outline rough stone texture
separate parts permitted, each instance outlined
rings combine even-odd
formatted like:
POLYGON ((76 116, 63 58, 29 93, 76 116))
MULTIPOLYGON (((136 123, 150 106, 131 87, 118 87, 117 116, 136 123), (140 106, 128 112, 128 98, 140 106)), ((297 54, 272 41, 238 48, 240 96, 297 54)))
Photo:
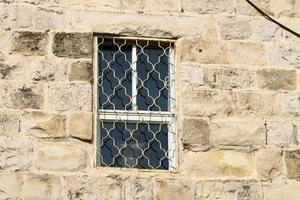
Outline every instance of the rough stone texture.
POLYGON ((88 199, 95 200, 94 192, 93 190, 94 188, 88 176, 79 176, 75 175, 77 176, 67 176, 65 177, 66 189, 65 187, 66 193, 66 197, 71 200, 79 200, 88 199))
POLYGON ((282 94, 280 97, 281 105, 281 109, 282 115, 290 117, 293 117, 300 116, 300 96, 296 94, 282 94))
POLYGON ((45 174, 43 175, 27 174, 29 175, 25 175, 23 182, 24 181, 22 188, 23 198, 25 200, 40 199, 47 200, 51 200, 55 199, 57 200, 61 200, 63 199, 62 190, 63 192, 62 183, 62 179, 59 177, 45 174))
POLYGON ((233 39, 245 39, 249 38, 252 34, 252 30, 250 20, 248 19, 239 18, 230 16, 220 20, 219 25, 221 37, 224 39, 230 40, 233 39))
POLYGON ((274 65, 288 67, 299 68, 300 66, 300 49, 299 45, 296 45, 292 43, 287 43, 289 44, 284 43, 280 43, 278 44, 269 44, 268 47, 270 62, 274 65))
MULTIPOLYGON (((236 8, 236 12, 239 14, 248 15, 252 16, 259 15, 259 13, 251 6, 245 1, 243 0, 236 0, 235 6, 236 8)), ((258 7, 268 14, 271 14, 270 4, 270 0, 256 0, 255 3, 258 7)))
POLYGON ((235 177, 251 177, 253 174, 253 169, 254 163, 253 156, 249 153, 231 150, 214 150, 210 151, 193 153, 195 152, 185 152, 184 156, 185 168, 189 176, 203 178, 216 177, 214 178, 235 177))
POLYGON ((204 83, 204 74, 203 69, 198 66, 188 65, 189 66, 184 65, 180 68, 182 69, 180 73, 182 76, 183 85, 184 84, 193 85, 197 86, 205 84, 204 83))
POLYGON ((24 78, 24 70, 21 66, 17 65, 9 65, 4 63, 0 63, 0 81, 1 79, 8 80, 14 79, 14 78, 23 76, 24 78))
POLYGON ((257 169, 258 177, 261 179, 271 179, 275 178, 281 174, 282 172, 283 166, 282 157, 282 153, 281 149, 272 147, 268 147, 268 148, 261 149, 258 151, 257 160, 257 169))
POLYGON ((288 121, 269 121, 271 122, 267 122, 266 129, 267 127, 267 143, 270 144, 279 145, 283 145, 294 144, 296 139, 294 134, 294 130, 292 122, 288 121))
POLYGON ((279 26, 278 26, 263 18, 261 19, 257 19, 253 20, 252 24, 253 28, 253 38, 259 40, 264 41, 268 41, 277 40, 281 39, 283 33, 279 26))
POLYGON ((185 149, 192 150, 198 150, 205 149, 209 147, 209 143, 210 131, 209 125, 206 120, 198 119, 193 119, 186 118, 183 122, 183 127, 181 131, 183 139, 183 145, 185 149))
POLYGON ((92 34, 88 33, 67 33, 61 32, 63 33, 57 33, 55 34, 52 48, 53 50, 53 54, 59 57, 63 57, 82 58, 91 57, 92 53, 92 34))
POLYGON ((265 129, 263 121, 251 120, 224 120, 213 120, 210 126, 211 130, 210 141, 212 145, 226 145, 241 146, 258 145, 262 145, 266 143, 265 138, 265 129))
POLYGON ((32 28, 33 24, 32 20, 33 18, 33 14, 31 9, 27 7, 25 7, 21 5, 9 5, 1 4, 0 7, 0 26, 4 28, 2 29, 21 28, 32 28))
MULTIPOLYGON (((95 192, 95 196, 98 197, 102 195, 103 195, 102 199, 105 200, 109 200, 113 199, 120 200, 124 199, 123 194, 123 189, 121 184, 117 177, 115 179, 111 178, 104 178, 100 180, 100 189, 94 189, 95 192), (107 194, 105 195, 102 194, 107 194)), ((95 187, 95 188, 99 188, 97 186, 97 181, 95 187)))
POLYGON ((132 200, 150 200, 154 199, 153 190, 153 186, 151 181, 146 179, 136 178, 138 177, 133 177, 133 179, 132 179, 127 183, 125 191, 125 199, 132 200))
POLYGON ((88 157, 87 150, 82 146, 77 143, 55 142, 40 142, 36 148, 37 152, 36 161, 35 160, 37 169, 56 171, 74 171, 81 170, 87 167, 88 163, 87 164, 88 157))
POLYGON ((62 137, 66 135, 66 117, 62 115, 55 114, 51 114, 40 112, 30 112, 32 113, 27 113, 23 116, 22 123, 22 132, 39 137, 62 137))
POLYGON ((11 172, 1 172, 0 175, 0 199, 6 200, 7 199, 19 199, 21 195, 21 184, 22 182, 21 177, 19 173, 11 172))
POLYGON ((286 151, 285 154, 285 159, 287 170, 287 176, 289 179, 293 179, 300 180, 300 150, 298 149, 296 150, 290 151, 286 151))
POLYGON ((37 55, 41 56, 46 54, 46 48, 48 37, 46 33, 24 31, 26 32, 17 32, 13 33, 12 38, 12 52, 15 53, 19 53, 25 55, 37 55))
POLYGON ((179 0, 151 0, 147 1, 141 0, 134 0, 136 1, 130 0, 122 0, 122 6, 124 6, 129 9, 131 9, 133 8, 139 12, 179 12, 181 9, 181 1, 179 0))
POLYGON ((258 80, 257 83, 259 88, 263 89, 276 90, 295 90, 297 87, 297 78, 296 71, 294 70, 290 70, 270 69, 261 69, 256 72, 257 76, 256 80, 258 80))
POLYGON ((72 84, 64 84, 66 85, 56 84, 50 85, 48 89, 48 99, 50 108, 54 110, 63 111, 69 110, 78 111, 91 111, 92 95, 92 89, 90 84, 84 84, 78 83, 74 84, 70 83, 72 84))
POLYGON ((229 182, 224 184, 224 199, 238 199, 257 200, 262 200, 263 198, 263 193, 261 184, 256 182, 229 182))
POLYGON ((183 7, 184 11, 187 11, 201 13, 215 13, 229 11, 231 10, 233 5, 233 1, 223 0, 205 0, 200 2, 196 0, 183 0, 183 7))
POLYGON ((162 181, 157 181, 155 185, 157 192, 157 199, 171 200, 191 199, 194 197, 193 186, 191 182, 186 182, 178 180, 160 180, 162 181))
POLYGON ((92 113, 88 112, 76 112, 78 113, 74 113, 70 116, 69 129, 69 135, 71 135, 71 136, 85 140, 91 140, 93 135, 93 124, 92 113))
POLYGON ((299 187, 300 187, 300 183, 298 182, 276 182, 274 183, 268 183, 264 184, 263 188, 264 192, 264 199, 267 200, 296 200, 300 198, 299 187))
POLYGON ((20 127, 20 117, 18 112, 8 111, 9 110, 5 110, 0 112, 0 136, 14 136, 18 135, 20 127))
POLYGON ((92 81, 92 64, 90 62, 86 61, 80 61, 73 63, 71 66, 71 71, 69 80, 72 81, 77 81, 75 80, 82 81, 92 81))
POLYGON ((299 1, 277 0, 272 0, 270 1, 271 9, 272 13, 276 16, 285 16, 300 17, 300 5, 299 1))
POLYGON ((195 196, 197 200, 219 200, 223 198, 223 187, 224 187, 222 182, 210 181, 205 181, 197 183, 196 188, 196 192, 195 196))
POLYGON ((22 138, 10 138, 0 137, 0 170, 14 170, 16 171, 29 169, 31 166, 32 149, 32 145, 30 141, 28 139, 22 138))

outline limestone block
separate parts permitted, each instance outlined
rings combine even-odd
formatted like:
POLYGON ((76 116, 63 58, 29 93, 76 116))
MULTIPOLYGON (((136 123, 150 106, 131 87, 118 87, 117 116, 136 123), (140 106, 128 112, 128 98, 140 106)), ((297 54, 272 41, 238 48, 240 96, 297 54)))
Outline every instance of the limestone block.
MULTIPOLYGON (((43 10, 37 10, 33 18, 34 23, 36 31, 37 30, 59 30, 66 29, 68 26, 68 14, 63 9, 55 7, 45 8, 44 6, 43 10)), ((58 1, 56 0, 48 0, 51 1, 58 1)), ((38 0, 32 0, 35 1, 40 1, 38 0)))
POLYGON ((281 28, 275 24, 269 21, 264 18, 260 18, 262 19, 255 19, 252 21, 253 31, 253 38, 257 40, 265 41, 269 41, 278 40, 282 38, 282 35, 283 33, 281 28))
POLYGON ((144 12, 148 13, 149 12, 153 13, 164 12, 180 12, 181 10, 181 2, 178 0, 150 0, 146 1, 140 0, 122 0, 122 8, 125 10, 129 10, 133 9, 138 11, 139 12, 144 12))
POLYGON ((275 182, 273 183, 268 183, 264 184, 263 188, 264 192, 264 199, 267 200, 295 200, 300 199, 300 192, 299 194, 300 183, 298 182, 275 182))
POLYGON ((94 9, 108 11, 116 11, 121 9, 122 7, 122 0, 106 1, 108 0, 84 0, 86 1, 78 0, 57 0, 56 2, 60 5, 67 7, 83 8, 88 9, 92 8, 94 9))
POLYGON ((264 45, 260 43, 246 42, 231 42, 229 45, 229 58, 230 64, 254 65, 263 65, 267 64, 267 58, 264 45))
POLYGON ((110 200, 114 199, 116 200, 120 200, 124 199, 123 194, 124 193, 122 184, 121 183, 117 178, 104 178, 95 181, 94 179, 95 189, 94 188, 95 193, 95 197, 103 197, 100 199, 106 200, 110 200), (106 195, 103 195, 104 194, 106 195))
POLYGON ((295 44, 290 43, 286 44, 278 43, 280 44, 269 44, 268 47, 268 52, 271 64, 275 66, 283 66, 288 67, 299 68, 300 66, 300 46, 295 43, 295 44))
POLYGON ((227 40, 236 39, 249 39, 252 34, 252 29, 251 24, 249 19, 230 16, 224 18, 219 21, 219 31, 222 38, 227 40))
POLYGON ((8 111, 9 110, 4 110, 0 112, 0 136, 15 136, 19 134, 20 124, 20 117, 18 112, 8 111))
POLYGON ((180 67, 180 77, 182 77, 183 84, 188 85, 193 85, 195 86, 204 85, 204 74, 203 69, 198 66, 188 65, 184 65, 180 67))
POLYGON ((22 132, 39 137, 62 137, 66 135, 66 117, 63 115, 56 114, 46 113, 35 111, 33 112, 24 114, 21 125, 22 132))
POLYGON ((285 145, 294 144, 296 139, 294 135, 294 130, 292 122, 288 121, 268 121, 267 124, 266 129, 267 127, 267 142, 268 144, 281 145, 285 145))
POLYGON ((47 33, 39 32, 34 32, 24 31, 22 32, 14 32, 12 35, 12 53, 19 53, 26 56, 31 55, 35 55, 42 56, 46 54, 47 53, 46 48, 48 40, 48 36, 47 33))
POLYGON ((263 121, 253 120, 240 120, 236 119, 234 120, 213 120, 211 123, 211 135, 210 137, 212 145, 224 145, 241 146, 258 145, 262 145, 266 143, 265 139, 266 137, 266 133, 263 121))
POLYGON ((298 150, 286 151, 285 154, 285 161, 287 169, 287 177, 290 179, 300 180, 300 149, 296 149, 298 150))
MULTIPOLYGON (((1 41, 0 46, 0 55, 8 54, 11 48, 11 42, 10 33, 7 31, 0 31, 0 35, 2 43, 1 41)), ((3 59, 1 55, 0 57, 0 61, 4 60, 3 59)), ((0 23, 1 25, 1 21, 0 23)))
POLYGON ((209 144, 210 130, 208 122, 202 119, 195 118, 189 119, 191 118, 185 118, 183 121, 183 126, 181 131, 182 135, 183 144, 185 149, 193 150, 199 150, 208 148, 209 144))
POLYGON ((53 53, 55 55, 59 57, 83 58, 87 58, 92 57, 92 46, 93 48, 92 41, 92 34, 90 33, 69 33, 61 32, 55 34, 52 47, 53 53))
POLYGON ((241 88, 248 88, 252 86, 253 80, 253 72, 245 69, 231 68, 216 68, 208 67, 204 69, 205 84, 206 83, 212 88, 226 89, 241 88))
POLYGON ((62 180, 60 177, 51 175, 46 175, 48 174, 42 175, 29 174, 24 176, 24 183, 22 187, 23 199, 26 200, 40 199, 47 200, 51 200, 55 199, 58 200, 62 200, 63 198, 63 193, 62 180))
POLYGON ((210 177, 218 178, 233 177, 237 178, 250 177, 253 175, 254 167, 254 162, 253 157, 250 153, 238 151, 230 150, 211 150, 213 151, 201 152, 185 152, 183 157, 184 159, 184 168, 190 176, 195 176, 199 178, 212 178, 210 177))
POLYGON ((90 112, 78 112, 76 113, 72 113, 70 117, 69 128, 69 135, 71 135, 71 136, 85 140, 91 140, 93 135, 93 126, 92 128, 93 122, 92 113, 90 112))
POLYGON ((295 70, 291 70, 271 69, 261 69, 257 71, 256 72, 256 78, 258 87, 262 89, 277 90, 295 90, 297 87, 297 75, 295 70))
POLYGON ((260 183, 256 182, 226 182, 224 185, 224 199, 238 199, 257 200, 263 200, 264 198, 263 193, 262 186, 260 183))
POLYGON ((23 138, 10 138, 0 137, 0 169, 9 170, 16 170, 16 171, 29 169, 31 164, 32 150, 32 146, 31 142, 27 139, 23 138))
POLYGON ((71 65, 71 71, 69 80, 72 81, 91 81, 93 77, 93 70, 91 62, 85 61, 77 61, 71 65))
MULTIPOLYGON (((260 15, 255 9, 244 0, 236 0, 235 5, 236 9, 235 7, 237 13, 240 14, 253 16, 260 15)), ((268 14, 271 14, 270 5, 270 0, 256 0, 255 3, 258 7, 268 14)))
POLYGON ((50 85, 48 91, 49 89, 48 95, 49 105, 50 109, 54 110, 63 111, 71 110, 76 111, 91 111, 92 97, 92 88, 90 84, 75 83, 67 84, 63 83, 65 84, 56 84, 50 85))
POLYGON ((1 4, 0 7, 0 26, 4 29, 23 28, 32 28, 33 24, 33 15, 32 8, 23 6, 21 5, 13 5, 1 4))
POLYGON ((296 17, 300 17, 300 2, 296 0, 297 1, 281 0, 270 0, 271 10, 273 14, 277 17, 282 16, 296 17))
POLYGON ((154 199, 153 194, 153 185, 151 181, 151 180, 146 179, 142 178, 133 177, 126 183, 125 188, 125 199, 128 200, 150 200, 154 199))
POLYGON ((85 175, 81 176, 82 175, 76 175, 72 176, 66 176, 64 180, 66 185, 65 190, 67 195, 67 199, 74 200, 85 200, 83 199, 90 200, 94 200, 98 199, 94 196, 94 189, 97 190, 99 190, 99 188, 95 189, 93 184, 89 177, 85 175))
POLYGON ((195 193, 196 198, 194 199, 199 200, 221 200, 223 197, 223 187, 224 187, 222 182, 212 181, 205 181, 197 183, 196 188, 196 195, 195 193))
POLYGON ((207 40, 200 38, 187 38, 180 40, 178 43, 178 55, 181 61, 193 61, 202 63, 213 64, 224 64, 228 63, 228 51, 227 47, 225 43, 220 41, 215 41, 207 40))
POLYGON ((21 195, 21 186, 22 182, 21 177, 19 173, 11 172, 1 172, 0 175, 0 199, 20 199, 21 195))
POLYGON ((208 13, 230 12, 232 11, 233 7, 233 1, 225 0, 206 0, 202 1, 194 0, 183 0, 183 9, 184 11, 195 12, 203 14, 208 13))
POLYGON ((281 94, 280 98, 281 104, 281 109, 282 115, 292 117, 300 116, 300 96, 296 94, 281 94))
POLYGON ((192 182, 183 181, 179 180, 159 180, 161 181, 157 181, 155 185, 157 193, 157 199, 172 200, 192 199, 194 199, 194 188, 192 182))
POLYGON ((269 148, 264 148, 259 150, 257 156, 257 168, 258 178, 261 179, 271 179, 275 178, 281 174, 282 172, 283 165, 282 160, 282 153, 281 149, 272 147, 267 147, 269 148))
POLYGON ((296 131, 296 136, 295 134, 297 142, 298 146, 300 143, 300 120, 294 120, 293 122, 294 130, 294 134, 296 131))
POLYGON ((52 4, 56 2, 56 0, 21 0, 27 3, 34 4, 34 5, 45 4, 52 4))
POLYGON ((25 74, 25 68, 17 64, 9 65, 11 64, 1 63, 0 64, 0 81, 1 79, 6 80, 8 80, 22 78, 22 77, 25 78, 24 74, 25 74))
POLYGON ((86 168, 88 164, 88 156, 87 151, 84 147, 79 145, 79 143, 57 142, 42 142, 38 144, 37 149, 37 155, 35 163, 37 168, 42 170, 63 171, 76 171, 81 170, 86 168))

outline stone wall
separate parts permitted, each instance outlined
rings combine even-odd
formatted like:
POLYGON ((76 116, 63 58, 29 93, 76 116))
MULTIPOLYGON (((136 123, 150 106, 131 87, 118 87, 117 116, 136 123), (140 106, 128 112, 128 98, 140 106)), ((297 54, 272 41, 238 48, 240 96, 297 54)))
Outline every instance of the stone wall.
MULTIPOLYGON (((59 200, 120 199, 201 200, 230 199, 257 200, 300 200, 300 82, 299 78, 300 58, 300 40, 262 17, 243 0, 85 0, 0 0, 0 187, 0 199, 52 199, 59 200), (177 39, 176 46, 178 163, 177 170, 173 172, 103 168, 95 167, 94 139, 92 127, 92 39, 94 34, 114 34, 141 37, 172 38, 177 39)), ((295 31, 300 32, 300 0, 253 0, 259 7, 295 31)))

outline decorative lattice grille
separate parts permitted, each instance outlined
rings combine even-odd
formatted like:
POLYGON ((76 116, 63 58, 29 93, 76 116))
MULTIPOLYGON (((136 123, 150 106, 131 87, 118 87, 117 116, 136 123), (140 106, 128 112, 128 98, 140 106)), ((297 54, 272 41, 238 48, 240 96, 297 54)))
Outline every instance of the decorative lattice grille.
POLYGON ((97 165, 115 167, 141 168, 148 169, 170 169, 175 167, 175 117, 174 112, 175 108, 174 89, 174 62, 173 43, 164 41, 137 40, 125 38, 102 38, 95 38, 96 58, 97 86, 96 90, 97 96, 97 165))

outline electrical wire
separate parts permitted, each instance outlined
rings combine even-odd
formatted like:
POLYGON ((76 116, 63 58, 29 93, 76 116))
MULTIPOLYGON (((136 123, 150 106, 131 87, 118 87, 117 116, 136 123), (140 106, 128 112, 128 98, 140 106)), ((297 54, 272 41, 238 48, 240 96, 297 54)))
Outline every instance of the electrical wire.
POLYGON ((249 0, 244 0, 249 4, 258 12, 264 17, 268 20, 276 24, 283 29, 289 32, 299 38, 300 38, 300 34, 293 30, 287 27, 274 19, 268 15, 263 11, 259 8, 253 3, 249 0))

